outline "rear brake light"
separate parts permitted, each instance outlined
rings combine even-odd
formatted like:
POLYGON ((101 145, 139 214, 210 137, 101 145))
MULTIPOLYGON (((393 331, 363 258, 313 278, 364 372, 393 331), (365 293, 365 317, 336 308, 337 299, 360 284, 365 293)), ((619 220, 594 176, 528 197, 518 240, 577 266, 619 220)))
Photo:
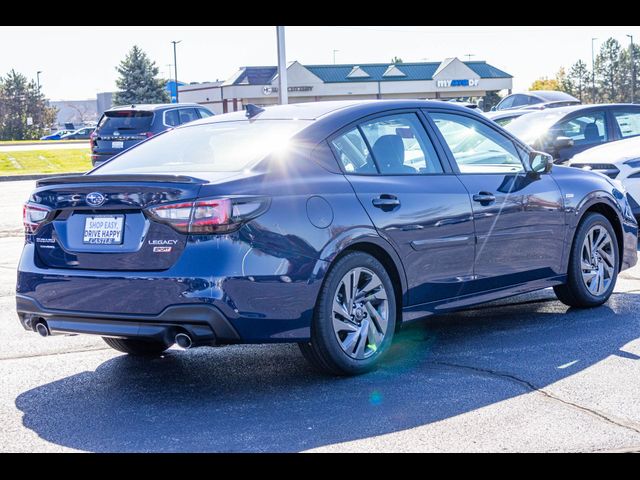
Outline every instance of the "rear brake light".
POLYGON ((44 206, 33 204, 28 202, 23 205, 23 221, 25 232, 25 234, 35 234, 41 224, 45 222, 51 213, 50 209, 44 206))
POLYGON ((227 233, 238 229, 242 223, 257 217, 266 211, 270 201, 266 198, 245 198, 226 198, 204 199, 191 202, 183 202, 152 207, 146 210, 150 216, 157 221, 168 224, 181 233, 196 234, 204 234, 227 233))
POLYGON ((154 136, 154 132, 147 132, 143 134, 145 135, 143 136, 147 136, 145 137, 149 138, 151 137, 154 136))

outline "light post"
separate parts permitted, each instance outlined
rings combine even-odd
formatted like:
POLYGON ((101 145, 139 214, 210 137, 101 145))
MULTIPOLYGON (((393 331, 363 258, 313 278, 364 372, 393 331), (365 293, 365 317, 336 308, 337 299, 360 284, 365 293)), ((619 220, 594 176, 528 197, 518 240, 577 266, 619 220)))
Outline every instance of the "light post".
POLYGON ((37 71, 37 84, 38 92, 40 92, 40 74, 44 72, 42 71, 37 71))
POLYGON ((285 35, 284 26, 277 26, 277 42, 278 64, 278 84, 279 100, 281 105, 288 104, 288 95, 287 74, 286 65, 285 42, 285 35))
POLYGON ((336 53, 340 51, 336 49, 334 49, 333 52, 333 63, 335 66, 336 62, 336 53))
POLYGON ((175 88, 176 96, 175 94, 176 102, 177 104, 179 101, 178 83, 177 66, 176 45, 182 41, 180 40, 178 41, 170 41, 173 45, 174 61, 174 74, 175 88))
POLYGON ((595 103, 595 82, 594 53, 594 41, 598 39, 597 38, 593 38, 591 39, 592 67, 592 96, 591 100, 595 103))
POLYGON ((635 103, 635 85, 636 81, 635 58, 635 53, 634 49, 633 36, 626 34, 630 39, 630 56, 632 67, 632 74, 631 97, 631 103, 635 103))

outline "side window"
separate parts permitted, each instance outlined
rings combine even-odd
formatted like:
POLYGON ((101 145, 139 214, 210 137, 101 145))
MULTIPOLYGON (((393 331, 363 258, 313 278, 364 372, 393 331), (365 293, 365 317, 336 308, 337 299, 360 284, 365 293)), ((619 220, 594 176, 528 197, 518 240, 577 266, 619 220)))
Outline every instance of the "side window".
POLYGON ((512 107, 517 107, 527 105, 529 102, 529 97, 524 95, 522 95, 518 94, 514 96, 512 107))
POLYGON ((427 174, 442 173, 443 170, 434 148, 416 114, 412 113, 407 113, 381 117, 361 124, 360 127, 371 148, 373 157, 381 174, 391 175, 398 174, 427 174))
POLYGON ((510 139, 475 119, 462 115, 442 113, 430 113, 431 116, 453 155, 461 173, 494 173, 498 174, 523 172, 524 168, 516 147, 510 139))
POLYGON ((164 121, 166 125, 173 126, 178 126, 180 123, 178 114, 178 110, 170 110, 165 112, 164 121))
POLYGON ((193 121, 199 119, 198 115, 196 112, 195 108, 184 108, 178 110, 179 114, 180 124, 182 124, 193 121))
POLYGON ((353 129, 333 139, 331 143, 338 156, 339 160, 347 174, 377 174, 377 169, 369 152, 365 141, 357 128, 353 129))
POLYGON ((530 105, 538 104, 544 102, 540 99, 532 96, 527 96, 528 102, 526 102, 530 105))
POLYGON ((614 111, 613 114, 620 130, 621 136, 624 138, 640 135, 640 111, 625 111, 621 110, 619 111, 614 111))
POLYGON ((565 136, 573 139, 576 146, 604 143, 608 140, 605 116, 604 112, 600 111, 572 118, 558 123, 550 129, 549 133, 551 142, 559 136, 565 136))
POLYGON ((206 118, 212 116, 212 114, 211 112, 207 110, 202 108, 198 108, 197 110, 200 116, 200 118, 206 118))
POLYGON ((498 110, 508 109, 512 107, 513 105, 514 100, 515 96, 509 96, 511 97, 506 97, 500 104, 498 110))

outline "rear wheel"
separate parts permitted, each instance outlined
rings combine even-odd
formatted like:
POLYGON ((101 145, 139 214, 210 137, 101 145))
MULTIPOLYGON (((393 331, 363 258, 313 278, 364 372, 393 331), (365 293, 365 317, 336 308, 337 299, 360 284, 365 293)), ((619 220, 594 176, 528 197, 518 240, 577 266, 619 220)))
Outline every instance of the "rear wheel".
POLYGON ((165 342, 152 340, 128 339, 106 337, 102 337, 105 342, 112 348, 121 352, 136 356, 159 356, 170 347, 165 342))
POLYGON ((601 305, 608 300, 614 289, 618 273, 619 259, 618 245, 613 227, 607 218, 597 213, 590 213, 583 219, 576 232, 570 256, 568 271, 568 280, 566 284, 553 287, 558 299, 567 305, 580 308, 587 308, 601 305))
POLYGON ((370 371, 386 351, 392 340, 396 321, 396 305, 393 287, 390 278, 383 265, 372 256, 361 252, 354 252, 346 255, 335 264, 327 276, 320 293, 311 328, 311 341, 299 344, 301 350, 306 359, 316 368, 326 373, 341 375, 354 375, 370 371))

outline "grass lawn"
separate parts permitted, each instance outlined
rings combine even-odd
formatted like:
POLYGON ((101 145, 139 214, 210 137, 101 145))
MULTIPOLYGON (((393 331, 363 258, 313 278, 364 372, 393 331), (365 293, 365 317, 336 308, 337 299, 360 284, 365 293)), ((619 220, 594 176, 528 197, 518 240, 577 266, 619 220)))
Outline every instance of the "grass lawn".
POLYGON ((54 150, 43 150, 0 152, 0 176, 18 175, 22 175, 42 173, 55 173, 84 172, 92 168, 89 149, 56 149, 54 150))

